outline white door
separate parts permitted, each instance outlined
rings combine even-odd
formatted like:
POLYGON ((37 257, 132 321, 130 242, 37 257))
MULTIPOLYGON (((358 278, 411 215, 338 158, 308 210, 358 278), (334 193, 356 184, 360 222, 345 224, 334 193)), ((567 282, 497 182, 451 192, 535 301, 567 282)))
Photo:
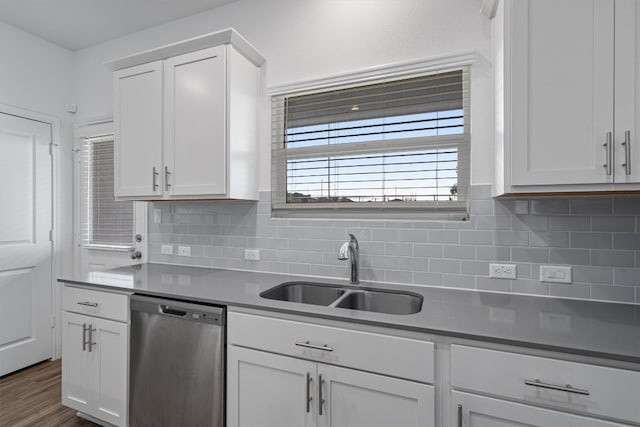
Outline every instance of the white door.
POLYGON ((497 399, 465 393, 452 391, 452 419, 456 421, 452 425, 467 427, 593 427, 622 427, 626 425, 612 422, 604 421, 536 407, 497 399))
POLYGON ((229 346, 227 358, 228 362, 227 423, 228 427, 314 427, 317 409, 314 396, 316 384, 315 378, 316 364, 312 362, 234 346, 229 346))
POLYGON ((162 196, 162 119, 163 107, 162 84, 162 61, 156 61, 151 63, 116 71, 114 75, 114 119, 115 141, 115 193, 117 197, 145 197, 156 198, 162 196))
POLYGON ((224 195, 227 191, 226 175, 227 171, 226 128, 226 62, 225 51, 226 47, 224 45, 170 58, 164 62, 165 84, 165 161, 166 169, 164 173, 165 193, 173 196, 196 195, 224 195))
POLYGON ((431 427, 435 426, 434 390, 432 386, 417 383, 349 369, 318 364, 318 381, 322 382, 319 389, 322 411, 318 411, 318 425, 326 427, 389 427, 431 427))
POLYGON ((511 119, 512 135, 511 173, 513 185, 584 184, 613 182, 614 161, 612 152, 604 145, 613 134, 614 96, 614 0, 585 1, 581 0, 518 0, 512 2, 512 67, 511 71, 512 115, 511 119))
POLYGON ((0 376, 51 357, 52 346, 51 311, 52 267, 51 263, 52 245, 49 234, 52 222, 52 171, 50 151, 51 135, 51 125, 0 112, 0 200, 2 204, 0 211, 0 376))

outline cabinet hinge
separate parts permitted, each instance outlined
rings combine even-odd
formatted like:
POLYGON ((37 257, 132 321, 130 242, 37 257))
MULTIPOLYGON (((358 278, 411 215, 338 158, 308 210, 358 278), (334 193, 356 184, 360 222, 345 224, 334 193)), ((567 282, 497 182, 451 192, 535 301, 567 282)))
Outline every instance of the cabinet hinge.
POLYGON ((55 315, 52 315, 51 320, 51 328, 54 329, 55 327, 55 315))
POLYGON ((53 242, 53 231, 51 228, 49 231, 49 241, 52 242, 53 242))

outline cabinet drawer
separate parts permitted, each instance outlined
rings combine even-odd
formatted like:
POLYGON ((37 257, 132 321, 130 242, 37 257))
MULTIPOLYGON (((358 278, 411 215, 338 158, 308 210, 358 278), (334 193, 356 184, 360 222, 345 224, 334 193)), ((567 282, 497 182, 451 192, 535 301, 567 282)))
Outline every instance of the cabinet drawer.
POLYGON ((228 317, 228 344, 242 346, 316 361, 324 363, 348 367, 426 383, 433 383, 434 371, 434 344, 431 342, 382 334, 359 331, 295 321, 279 319, 248 314, 229 312, 228 317))
POLYGON ((129 322, 129 295, 127 294, 100 291, 91 289, 63 286, 61 292, 61 304, 62 310, 84 314, 124 322, 129 322))
POLYGON ((640 394, 640 372, 547 358, 457 345, 451 345, 451 383, 453 387, 521 400, 561 409, 631 421, 640 423, 640 406, 637 401, 640 394), (547 387, 559 386, 561 390, 547 387))

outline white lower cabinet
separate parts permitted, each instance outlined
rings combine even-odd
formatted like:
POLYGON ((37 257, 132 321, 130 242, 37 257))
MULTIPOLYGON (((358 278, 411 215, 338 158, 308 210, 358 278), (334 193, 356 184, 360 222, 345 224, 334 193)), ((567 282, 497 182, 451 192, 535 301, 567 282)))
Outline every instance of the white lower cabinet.
POLYGON ((560 427, 623 426, 627 422, 640 425, 640 409, 637 402, 640 391, 640 372, 631 370, 505 351, 454 344, 451 348, 452 419, 456 420, 458 427, 496 427, 519 426, 560 427))
POLYGON ((452 410, 455 415, 456 427, 524 427, 528 426, 551 427, 622 427, 627 425, 567 413, 489 397, 454 391, 452 395, 452 410))
POLYGON ((435 401, 433 385, 418 381, 413 378, 433 379, 433 343, 425 341, 301 322, 228 312, 228 326, 227 427, 384 427, 435 427, 435 401), (405 378, 412 371, 416 377, 405 378), (359 356, 362 363, 358 363, 354 356, 359 356), (367 366, 366 372, 358 366, 367 366), (390 348, 383 344, 395 344, 390 348))
MULTIPOLYGON (((89 315, 72 312, 66 310, 75 310, 74 304, 78 307, 78 311, 97 311, 107 307, 101 307, 100 295, 105 293, 74 288, 64 287, 62 294, 62 382, 62 404, 107 424, 122 427, 128 425, 128 352, 129 324, 125 321, 110 320, 89 315), (74 297, 90 298, 74 301, 74 297)), ((123 298, 123 302, 127 305, 128 297, 124 295, 117 295, 123 298)))
POLYGON ((343 368, 234 346, 229 349, 228 358, 229 401, 228 426, 249 427, 294 427, 311 426, 329 427, 420 426, 434 426, 434 386, 343 368))

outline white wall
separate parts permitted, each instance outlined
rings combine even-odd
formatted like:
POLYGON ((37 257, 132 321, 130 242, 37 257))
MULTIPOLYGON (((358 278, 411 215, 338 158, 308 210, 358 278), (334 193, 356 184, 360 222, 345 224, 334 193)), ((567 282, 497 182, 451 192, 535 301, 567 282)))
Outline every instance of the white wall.
MULTIPOLYGON (((112 90, 111 73, 102 65, 106 61, 154 47, 230 27, 234 27, 266 57, 265 86, 271 87, 383 65, 473 51, 487 58, 491 57, 491 22, 480 12, 481 0, 240 0, 231 4, 75 52, 74 90, 79 119, 87 119, 112 115, 112 90)), ((491 183, 493 171, 485 166, 492 164, 491 70, 488 64, 481 61, 472 73, 472 184, 491 183)), ((270 134, 267 108, 261 121, 260 190, 268 190, 270 186, 270 134)))

